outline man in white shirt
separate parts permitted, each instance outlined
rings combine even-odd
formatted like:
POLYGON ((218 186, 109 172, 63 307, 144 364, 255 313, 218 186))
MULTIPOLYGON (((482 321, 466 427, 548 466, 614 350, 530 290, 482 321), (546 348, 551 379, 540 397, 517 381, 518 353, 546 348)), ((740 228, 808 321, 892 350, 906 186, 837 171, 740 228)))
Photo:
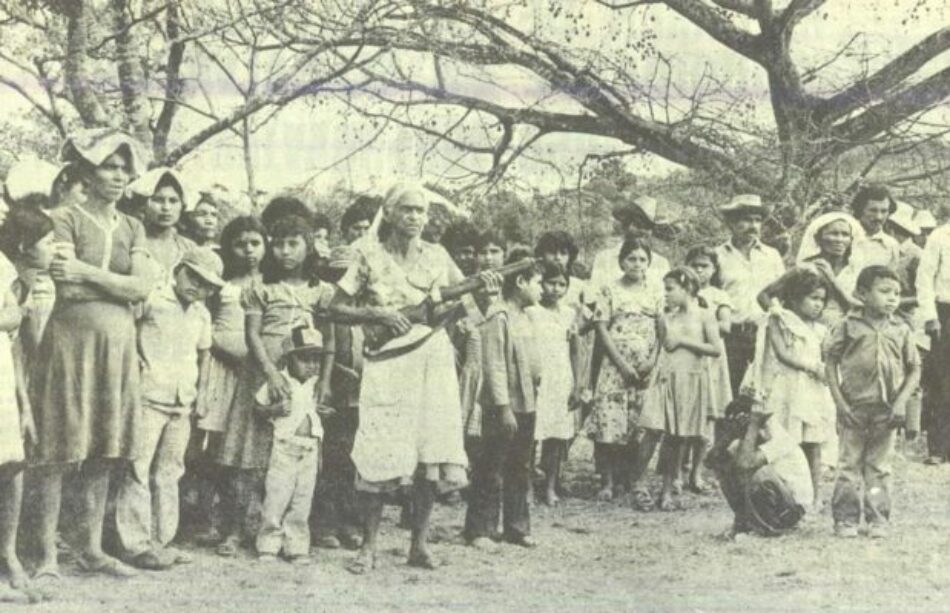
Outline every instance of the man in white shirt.
POLYGON ((754 412, 750 403, 739 400, 729 406, 723 430, 723 435, 707 457, 707 465, 715 470, 722 491, 735 515, 729 536, 753 531, 766 536, 778 535, 793 529, 799 522, 813 503, 814 495, 811 474, 804 453, 778 421, 767 414, 754 412))
POLYGON ((738 195, 719 209, 731 233, 731 238, 716 249, 719 263, 722 287, 729 295, 733 303, 732 330, 724 339, 729 361, 730 378, 734 395, 738 395, 740 384, 747 368, 754 356, 757 323, 763 312, 757 301, 758 294, 766 287, 784 274, 785 268, 782 258, 777 250, 761 242, 760 238, 762 223, 767 211, 758 195, 738 195))
POLYGON ((888 220, 897 210, 897 204, 886 187, 879 185, 868 185, 860 188, 853 200, 851 206, 854 216, 858 219, 865 231, 865 236, 855 240, 852 249, 852 259, 860 264, 862 268, 874 265, 886 266, 897 270, 900 258, 900 243, 884 231, 888 220))
MULTIPOLYGON (((944 222, 934 230, 928 238, 923 250, 917 270, 916 285, 919 308, 919 318, 925 322, 925 329, 932 339, 932 347, 923 381, 928 391, 928 445, 930 449, 928 464, 940 464, 950 456, 950 381, 933 368, 947 363, 950 358, 950 224, 944 222)), ((942 206, 944 215, 950 213, 950 200, 943 200, 942 206)))
MULTIPOLYGON (((597 253, 593 261, 590 286, 594 293, 601 287, 611 283, 623 274, 619 264, 619 256, 623 240, 638 238, 649 240, 656 226, 657 201, 649 196, 637 196, 630 203, 615 208, 612 213, 622 232, 622 238, 620 242, 597 253)), ((657 289, 662 289, 662 278, 671 269, 668 260, 653 250, 647 273, 647 281, 656 285, 657 289)))

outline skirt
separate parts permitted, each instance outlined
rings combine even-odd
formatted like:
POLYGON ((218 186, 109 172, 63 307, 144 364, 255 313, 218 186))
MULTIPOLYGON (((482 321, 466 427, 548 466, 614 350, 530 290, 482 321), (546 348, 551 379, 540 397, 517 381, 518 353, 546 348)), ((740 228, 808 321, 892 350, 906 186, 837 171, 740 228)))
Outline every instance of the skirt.
POLYGON ((134 446, 135 423, 140 414, 139 381, 140 371, 136 346, 136 330, 131 306, 103 301, 82 302, 57 302, 46 328, 36 363, 38 367, 32 382, 34 411, 38 441, 32 463, 40 465, 71 463, 92 459, 129 458, 134 446))
POLYGON ((4 424, 0 428, 0 468, 7 464, 16 465, 21 465, 25 459, 23 441, 21 434, 19 406, 16 394, 16 382, 14 372, 12 352, 12 345, 8 334, 0 332, 0 424, 4 424))
POLYGON ((228 467, 245 470, 266 470, 269 462, 273 432, 273 427, 269 420, 260 416, 255 409, 255 394, 266 381, 259 369, 248 358, 238 377, 220 445, 214 457, 216 463, 228 467))
POLYGON ((417 473, 423 478, 436 482, 442 491, 463 487, 467 481, 466 471, 467 457, 464 448, 459 389, 452 345, 446 332, 442 330, 435 333, 420 346, 408 353, 387 359, 365 361, 361 389, 360 423, 356 435, 352 457, 360 478, 359 489, 366 491, 381 491, 409 482, 417 473))
POLYGON ((240 371, 226 364, 212 355, 205 361, 201 376, 202 385, 198 391, 196 403, 197 428, 209 432, 223 433, 226 429, 228 417, 231 409, 240 375, 240 371))
POLYGON ((685 371, 678 370, 660 373, 654 385, 645 392, 644 403, 639 422, 640 428, 662 431, 671 436, 684 437, 700 437, 709 438, 711 427, 708 421, 712 415, 709 409, 712 404, 709 386, 710 380, 708 372, 704 369, 685 371))

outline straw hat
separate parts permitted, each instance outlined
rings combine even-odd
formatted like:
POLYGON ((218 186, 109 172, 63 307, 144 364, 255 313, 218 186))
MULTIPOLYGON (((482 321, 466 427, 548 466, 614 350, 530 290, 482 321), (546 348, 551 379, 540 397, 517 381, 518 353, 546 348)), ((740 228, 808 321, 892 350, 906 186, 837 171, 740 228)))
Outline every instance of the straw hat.
POLYGON ((920 228, 914 218, 914 208, 906 202, 901 201, 897 201, 895 212, 890 215, 888 221, 909 234, 916 236, 920 234, 920 228))
POLYGON ((768 207, 764 205, 760 196, 753 194, 741 194, 733 197, 730 201, 719 208, 721 214, 725 216, 734 216, 741 213, 755 212, 764 215, 768 213, 768 207))

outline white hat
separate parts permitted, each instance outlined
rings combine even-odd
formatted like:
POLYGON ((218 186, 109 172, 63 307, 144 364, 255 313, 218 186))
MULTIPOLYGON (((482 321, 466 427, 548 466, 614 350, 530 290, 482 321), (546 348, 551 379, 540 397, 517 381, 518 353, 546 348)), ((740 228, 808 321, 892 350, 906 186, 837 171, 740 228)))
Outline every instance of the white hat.
POLYGON ((62 146, 60 155, 63 162, 73 162, 80 158, 95 166, 99 166, 110 156, 122 148, 126 148, 129 153, 131 166, 130 171, 133 176, 145 171, 150 155, 141 143, 131 136, 113 128, 105 127, 81 129, 68 136, 62 146))
POLYGON ((920 230, 932 230, 938 225, 935 216, 927 209, 918 209, 914 217, 914 220, 920 230))
POLYGON ((59 175, 62 169, 50 163, 40 159, 31 157, 18 161, 11 166, 7 174, 5 183, 8 196, 13 202, 17 202, 26 197, 32 195, 50 196, 54 182, 59 175))
POLYGON ((760 196, 753 194, 742 194, 734 196, 727 204, 720 206, 720 213, 727 215, 750 211, 758 212, 762 214, 767 213, 768 209, 763 203, 760 196))
POLYGON ((887 220, 911 235, 916 236, 920 234, 920 228, 914 219, 914 208, 906 202, 901 201, 897 201, 895 213, 894 211, 887 220))
POLYGON ((126 187, 128 195, 137 195, 146 198, 151 198, 155 192, 159 183, 163 180, 164 177, 169 176, 178 186, 181 193, 183 208, 184 211, 190 211, 196 203, 195 199, 190 195, 186 188, 186 184, 175 170, 167 167, 160 167, 150 170, 133 181, 126 187))

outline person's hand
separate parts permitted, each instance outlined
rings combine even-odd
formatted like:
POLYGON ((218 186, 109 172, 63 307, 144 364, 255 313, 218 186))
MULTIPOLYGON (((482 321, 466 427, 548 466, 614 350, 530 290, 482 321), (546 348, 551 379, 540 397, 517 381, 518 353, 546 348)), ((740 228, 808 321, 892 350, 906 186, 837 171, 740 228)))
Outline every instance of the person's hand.
POLYGON ((676 334, 668 332, 664 339, 664 349, 669 352, 671 352, 678 348, 681 344, 680 336, 676 334))
POLYGON ((318 403, 316 407, 316 412, 321 418, 330 417, 337 413, 336 409, 326 404, 318 403))
POLYGON ((621 374, 627 386, 632 386, 638 384, 641 380, 637 370, 627 365, 623 365, 623 366, 620 370, 620 374, 621 374))
POLYGON ((517 422, 514 413, 508 405, 498 407, 499 413, 499 420, 501 432, 509 436, 513 436, 517 430, 517 422))
POLYGON ((838 404, 837 411, 838 421, 843 425, 851 427, 856 427, 858 424, 852 409, 844 403, 838 404))
POLYGON ((934 336, 938 336, 941 331, 941 327, 939 321, 935 319, 925 322, 925 332, 930 335, 934 336))
POLYGON ((24 443, 25 447, 30 448, 37 443, 37 434, 35 424, 30 407, 26 407, 21 413, 20 423, 21 437, 24 443))
POLYGON ((889 420, 889 426, 896 428, 903 427, 906 422, 906 402, 902 401, 897 401, 892 404, 890 408, 891 410, 891 414, 889 420))
POLYGON ((489 270, 479 272, 478 276, 480 281, 483 286, 485 292, 491 294, 496 294, 500 293, 503 282, 503 277, 495 271, 489 270))
POLYGON ((407 317, 397 310, 393 309, 383 309, 379 312, 377 320, 391 330, 396 336, 400 336, 404 335, 410 331, 412 325, 407 317))
POLYGON ((57 252, 53 260, 50 265, 50 275, 54 281, 79 283, 85 279, 85 274, 90 266, 68 254, 57 252))
POLYGON ((833 270, 830 264, 826 260, 818 258, 810 263, 816 270, 828 280, 832 280, 835 278, 833 270))
POLYGON ((809 368, 807 372, 810 376, 819 382, 826 383, 826 373, 824 367, 816 365, 809 368))
POLYGON ((274 370, 267 374, 268 393, 271 401, 275 403, 280 402, 289 398, 291 394, 290 386, 284 377, 278 371, 274 370))

